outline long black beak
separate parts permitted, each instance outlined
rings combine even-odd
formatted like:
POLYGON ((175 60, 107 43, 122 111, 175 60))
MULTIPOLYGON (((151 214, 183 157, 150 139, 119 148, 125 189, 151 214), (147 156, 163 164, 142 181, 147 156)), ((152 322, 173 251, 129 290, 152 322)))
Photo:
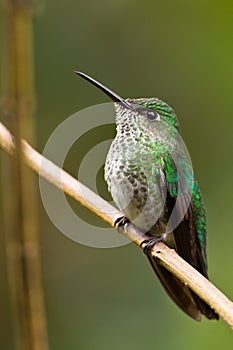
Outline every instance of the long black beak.
POLYGON ((121 103, 127 108, 131 108, 131 105, 127 102, 121 97, 99 82, 84 73, 79 71, 75 71, 74 73, 75 73, 91 83, 98 88, 103 91, 106 95, 110 97, 112 101, 121 103))

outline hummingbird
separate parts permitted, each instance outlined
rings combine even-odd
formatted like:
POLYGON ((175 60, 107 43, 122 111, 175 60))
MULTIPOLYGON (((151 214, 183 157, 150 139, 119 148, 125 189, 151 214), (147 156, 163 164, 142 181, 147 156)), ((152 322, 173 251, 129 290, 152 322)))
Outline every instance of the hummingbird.
POLYGON ((76 71, 76 73, 101 90, 114 102, 116 125, 117 132, 108 152, 105 164, 105 179, 113 199, 118 208, 126 215, 118 221, 119 227, 129 221, 133 223, 144 233, 149 234, 150 238, 143 242, 143 249, 164 289, 177 306, 193 319, 201 321, 203 315, 210 319, 219 319, 218 315, 210 306, 170 272, 156 262, 152 257, 151 250, 156 242, 162 241, 171 248, 175 249, 178 254, 204 276, 208 279, 206 248, 206 216, 200 188, 194 174, 188 152, 181 137, 179 122, 174 110, 169 105, 158 98, 123 98, 96 80, 84 73, 76 71))

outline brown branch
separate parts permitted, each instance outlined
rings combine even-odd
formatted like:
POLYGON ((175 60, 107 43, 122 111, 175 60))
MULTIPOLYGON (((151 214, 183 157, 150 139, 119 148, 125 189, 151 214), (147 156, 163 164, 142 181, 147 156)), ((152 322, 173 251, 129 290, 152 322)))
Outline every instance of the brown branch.
MULTIPOLYGON (((116 219, 122 216, 123 214, 66 172, 58 167, 52 162, 33 149, 26 141, 23 141, 23 150, 25 161, 30 168, 54 185, 79 202, 84 206, 93 212, 106 222, 113 227, 116 219), (43 168, 40 167, 43 159, 43 168)), ((204 300, 233 328, 233 303, 218 289, 209 281, 186 262, 171 249, 162 243, 157 243, 154 247, 153 257, 162 265, 170 271, 204 300)), ((13 137, 5 127, 0 122, 0 145, 10 154, 14 154, 14 148, 13 137)), ((128 237, 132 241, 139 246, 147 236, 143 234, 132 224, 127 224, 122 233, 128 237)))
POLYGON ((12 158, 3 153, 1 173, 2 177, 3 223, 5 240, 7 273, 11 308, 11 315, 14 334, 13 340, 14 348, 22 350, 48 350, 47 328, 43 292, 39 231, 38 226, 38 190, 35 185, 36 177, 22 161, 24 157, 20 145, 23 137, 34 143, 34 116, 35 106, 33 40, 33 24, 34 0, 4 0, 1 2, 3 13, 3 40, 1 70, 2 74, 1 85, 1 115, 14 134, 16 147, 15 156, 12 158))

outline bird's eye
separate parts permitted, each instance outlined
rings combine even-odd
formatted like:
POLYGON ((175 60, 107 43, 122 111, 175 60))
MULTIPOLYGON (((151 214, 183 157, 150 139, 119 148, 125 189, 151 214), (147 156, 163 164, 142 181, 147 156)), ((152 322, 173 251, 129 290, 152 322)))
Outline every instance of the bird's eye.
POLYGON ((158 119, 158 114, 156 112, 152 111, 148 111, 147 113, 147 117, 149 121, 153 121, 157 119, 158 119))

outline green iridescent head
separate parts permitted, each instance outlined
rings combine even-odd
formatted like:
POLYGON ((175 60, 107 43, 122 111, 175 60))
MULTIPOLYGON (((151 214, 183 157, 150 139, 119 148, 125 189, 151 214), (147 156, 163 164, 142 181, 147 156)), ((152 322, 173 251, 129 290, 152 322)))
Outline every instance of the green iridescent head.
POLYGON ((145 107, 151 110, 156 112, 163 120, 173 126, 179 130, 179 123, 176 115, 174 111, 168 104, 157 98, 146 98, 132 99, 128 98, 127 100, 126 98, 126 102, 136 105, 145 107))

